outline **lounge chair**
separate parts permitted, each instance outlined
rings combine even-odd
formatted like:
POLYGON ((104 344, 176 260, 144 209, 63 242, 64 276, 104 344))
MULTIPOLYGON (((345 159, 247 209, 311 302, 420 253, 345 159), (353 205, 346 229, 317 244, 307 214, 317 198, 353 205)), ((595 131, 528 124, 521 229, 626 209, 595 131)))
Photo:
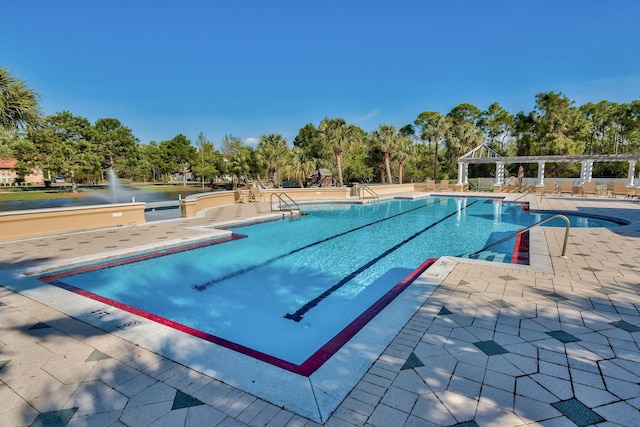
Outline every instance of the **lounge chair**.
POLYGON ((559 191, 560 194, 569 194, 573 196, 574 192, 573 187, 573 182, 571 181, 563 181, 561 184, 559 191))
POLYGON ((594 196, 598 194, 598 192, 594 183, 592 182, 586 181, 588 182, 584 182, 582 190, 583 197, 590 194, 594 195, 594 196))
POLYGON ((634 192, 629 196, 635 203, 640 202, 640 183, 638 183, 634 188, 634 192))
POLYGON ((554 181, 546 181, 542 190, 542 195, 549 193, 554 194, 556 193, 556 182, 554 181))
MULTIPOLYGON (((625 196, 629 195, 629 191, 626 186, 626 182, 616 182, 613 184, 612 195, 615 197, 619 195, 625 196)), ((631 189, 632 194, 634 190, 633 188, 632 188, 631 189)))
POLYGON ((425 191, 436 191, 436 184, 435 180, 427 180, 426 183, 425 191))

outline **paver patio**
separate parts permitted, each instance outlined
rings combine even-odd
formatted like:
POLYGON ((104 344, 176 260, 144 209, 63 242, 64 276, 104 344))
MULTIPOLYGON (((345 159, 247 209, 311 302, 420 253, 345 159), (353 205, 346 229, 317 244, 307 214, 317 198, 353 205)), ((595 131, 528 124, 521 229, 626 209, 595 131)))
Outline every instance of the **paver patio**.
MULTIPOLYGON (((525 195, 523 199, 542 209, 576 211, 626 219, 631 225, 609 229, 571 229, 567 257, 560 257, 564 228, 544 228, 553 270, 544 272, 497 263, 460 262, 406 324, 326 422, 326 426, 501 426, 640 425, 640 204, 620 199, 525 195)), ((312 426, 316 423, 101 330, 11 290, 9 282, 0 286, 0 424, 10 426, 78 425, 312 426)), ((142 226, 66 234, 16 241, 0 241, 0 271, 78 257, 85 253, 114 253, 164 242, 174 244, 206 236, 206 225, 268 214, 267 203, 237 204, 209 211, 205 218, 155 222, 142 226)))

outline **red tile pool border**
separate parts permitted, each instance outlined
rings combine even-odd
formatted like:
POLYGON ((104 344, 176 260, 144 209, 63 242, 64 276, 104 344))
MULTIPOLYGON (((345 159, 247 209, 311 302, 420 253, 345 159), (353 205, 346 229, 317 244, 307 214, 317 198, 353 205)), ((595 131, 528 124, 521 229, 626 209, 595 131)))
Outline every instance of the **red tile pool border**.
POLYGON ((103 269, 131 263, 148 259, 155 258, 184 251, 213 245, 248 237, 242 234, 233 233, 227 237, 224 237, 190 244, 172 247, 164 250, 160 250, 149 252, 143 254, 120 258, 110 261, 99 262, 82 267, 66 269, 52 274, 44 274, 38 277, 39 280, 49 283, 49 282, 65 276, 103 269))
POLYGON ((517 235, 515 239, 514 249, 511 260, 511 264, 522 264, 529 265, 530 261, 529 241, 529 231, 517 235))
POLYGON ((77 294, 106 304, 196 337, 238 352, 291 372, 307 377, 311 375, 319 368, 370 321, 399 295, 421 274, 438 259, 431 258, 427 260, 391 289, 300 365, 295 364, 219 337, 140 309, 65 283, 58 279, 65 276, 129 263, 146 259, 232 240, 247 236, 232 234, 229 238, 219 239, 209 242, 205 242, 137 256, 60 272, 41 276, 38 279, 47 283, 77 294))

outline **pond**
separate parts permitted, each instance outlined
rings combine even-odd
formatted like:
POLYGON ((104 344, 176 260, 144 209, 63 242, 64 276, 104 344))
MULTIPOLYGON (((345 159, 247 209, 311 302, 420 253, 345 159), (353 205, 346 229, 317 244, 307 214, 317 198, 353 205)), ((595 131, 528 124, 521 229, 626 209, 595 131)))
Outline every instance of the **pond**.
MULTIPOLYGON (((0 212, 39 209, 71 207, 75 207, 111 203, 110 196, 106 191, 102 191, 82 189, 81 196, 59 198, 53 199, 0 201, 0 212)), ((129 202, 133 196, 136 202, 149 202, 178 201, 178 200, 192 194, 207 192, 207 189, 203 190, 195 187, 186 187, 179 190, 161 191, 148 191, 137 189, 127 189, 127 193, 126 198, 121 199, 119 198, 118 202, 129 202)))

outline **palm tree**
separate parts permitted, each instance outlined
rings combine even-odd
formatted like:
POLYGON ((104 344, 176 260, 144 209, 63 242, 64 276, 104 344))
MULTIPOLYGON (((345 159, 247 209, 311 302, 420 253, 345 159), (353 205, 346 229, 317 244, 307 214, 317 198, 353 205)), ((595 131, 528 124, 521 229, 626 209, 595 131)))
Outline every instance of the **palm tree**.
POLYGON ((349 124, 342 118, 334 118, 330 119, 325 117, 320 123, 318 137, 320 142, 330 149, 335 156, 338 175, 338 183, 341 188, 344 185, 342 172, 341 157, 344 151, 349 148, 355 143, 360 141, 362 137, 362 131, 354 125, 349 124))
POLYGON ((234 188, 236 188, 240 177, 243 179, 245 185, 249 183, 248 174, 251 169, 253 153, 253 151, 250 147, 242 145, 234 152, 232 154, 228 160, 228 167, 230 171, 234 176, 238 177, 238 181, 234 182, 234 188))
POLYGON ((38 97, 37 93, 26 87, 23 81, 10 75, 6 68, 0 68, 0 127, 9 130, 14 130, 22 128, 35 127, 40 123, 41 113, 38 103, 38 97))
POLYGON ((444 116, 437 112, 421 112, 418 116, 414 123, 420 127, 420 137, 423 141, 427 141, 430 143, 434 142, 434 179, 437 179, 438 159, 438 147, 439 143, 445 136, 450 125, 449 120, 444 116))
POLYGON ((315 162, 310 158, 307 155, 304 150, 298 147, 294 147, 290 152, 286 163, 281 170, 282 175, 288 179, 293 179, 298 181, 300 187, 304 187, 304 181, 316 168, 315 162))
POLYGON ((260 141, 255 151, 255 157, 258 167, 259 167, 266 171, 269 181, 273 182, 274 186, 278 186, 279 177, 278 174, 279 169, 284 165, 289 150, 286 139, 281 134, 269 134, 260 136, 260 141))
POLYGON ((399 184, 403 184, 404 167, 409 160, 414 157, 414 148, 412 139, 407 136, 400 134, 395 147, 396 147, 394 152, 393 157, 398 163, 398 176, 399 184))
POLYGON ((393 178, 390 167, 390 155, 392 151, 394 151, 398 143, 400 136, 395 126, 383 124, 379 126, 377 130, 372 133, 372 142, 383 154, 386 173, 389 184, 393 184, 393 178))
POLYGON ((370 164, 372 164, 378 171, 380 175, 380 182, 383 183, 385 182, 385 171, 384 154, 381 150, 380 147, 372 143, 369 143, 367 151, 367 158, 370 164))

